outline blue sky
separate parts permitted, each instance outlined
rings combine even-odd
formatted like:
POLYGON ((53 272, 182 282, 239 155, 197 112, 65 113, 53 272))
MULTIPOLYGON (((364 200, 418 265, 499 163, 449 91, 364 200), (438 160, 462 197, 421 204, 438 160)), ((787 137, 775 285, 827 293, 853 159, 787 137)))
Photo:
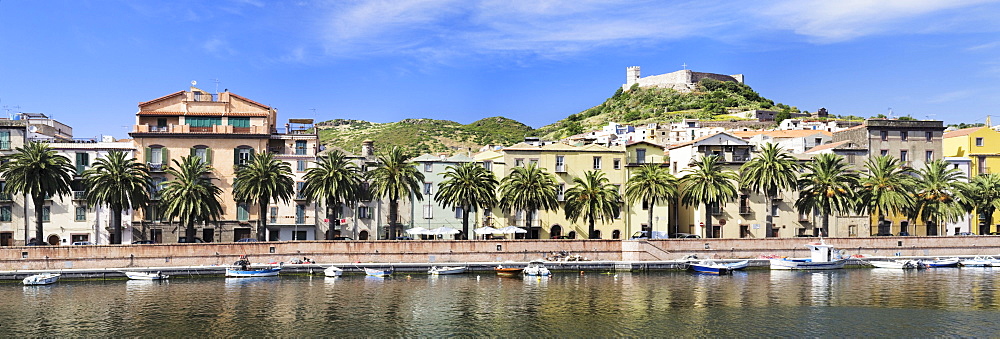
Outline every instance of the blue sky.
POLYGON ((500 114, 537 128, 600 103, 624 82, 626 66, 641 65, 644 76, 678 71, 683 63, 695 71, 745 75, 747 83, 766 97, 810 111, 825 107, 832 113, 869 116, 893 110, 895 114, 957 122, 982 122, 1000 106, 1000 3, 994 1, 865 0, 732 2, 728 1, 474 1, 470 0, 328 1, 113 1, 48 1, 0 0, 0 104, 15 112, 43 112, 73 127, 77 138, 105 134, 126 138, 139 103, 187 88, 193 79, 205 90, 225 89, 279 109, 279 119, 314 118, 320 121, 337 118, 390 122, 405 118, 447 119, 465 123, 500 114))

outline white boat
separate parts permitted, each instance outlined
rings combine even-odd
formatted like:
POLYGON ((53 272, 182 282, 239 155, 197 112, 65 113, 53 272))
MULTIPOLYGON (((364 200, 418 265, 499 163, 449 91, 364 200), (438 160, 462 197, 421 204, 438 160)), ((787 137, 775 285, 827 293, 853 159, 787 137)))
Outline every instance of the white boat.
POLYGON ((953 267, 957 267, 960 262, 960 258, 936 258, 935 260, 929 261, 921 261, 922 264, 926 265, 926 267, 930 268, 953 267))
POLYGON ((977 256, 971 259, 960 260, 960 264, 964 267, 990 267, 994 266, 994 263, 1000 262, 991 257, 977 256))
POLYGON ((723 263, 722 265, 729 267, 732 270, 740 270, 744 269, 749 266, 749 260, 744 260, 740 261, 731 263, 723 263))
POLYGON ((45 285, 54 283, 58 281, 60 274, 50 273, 39 274, 30 276, 23 279, 22 281, 24 285, 45 285))
POLYGON ((385 277, 390 276, 393 272, 393 268, 384 269, 384 270, 368 268, 367 267, 363 269, 365 270, 366 275, 376 277, 385 277))
POLYGON ((449 266, 441 267, 434 266, 428 270, 428 274, 435 275, 444 275, 459 274, 463 273, 467 270, 467 266, 455 267, 451 267, 449 266))
POLYGON ((729 266, 725 264, 718 263, 712 260, 703 260, 701 261, 688 263, 688 269, 692 271, 702 273, 717 274, 721 275, 724 274, 728 274, 732 273, 733 269, 729 266))
POLYGON ((327 277, 338 277, 342 276, 343 272, 344 271, 340 268, 335 266, 330 266, 324 270, 324 275, 327 277))
POLYGON ((158 271, 154 273, 152 272, 137 272, 125 271, 121 273, 124 273, 129 279, 138 280, 161 280, 169 278, 169 276, 162 273, 158 271))
POLYGON ((281 267, 276 267, 272 268, 264 268, 260 269, 244 268, 227 268, 226 271, 225 276, 228 277, 247 278, 245 277, 265 277, 278 276, 281 270, 281 267))
POLYGON ((872 261, 866 262, 876 268, 901 269, 914 269, 921 268, 922 264, 917 261, 905 260, 897 260, 893 261, 872 261))
POLYGON ((553 274, 544 266, 544 262, 540 260, 535 260, 530 262, 529 262, 528 266, 524 268, 523 273, 526 276, 550 276, 553 274))
POLYGON ((770 268, 781 270, 818 270, 839 269, 843 268, 847 260, 843 255, 832 246, 827 244, 822 240, 818 243, 815 242, 804 245, 810 250, 811 258, 792 258, 770 259, 770 268))

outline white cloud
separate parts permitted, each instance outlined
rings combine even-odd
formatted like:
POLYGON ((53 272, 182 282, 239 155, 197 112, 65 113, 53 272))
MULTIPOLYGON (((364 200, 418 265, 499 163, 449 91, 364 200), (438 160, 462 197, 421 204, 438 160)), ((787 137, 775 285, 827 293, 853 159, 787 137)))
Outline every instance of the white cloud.
POLYGON ((929 103, 937 104, 944 103, 953 102, 969 98, 975 95, 977 91, 965 89, 967 90, 959 90, 942 93, 931 97, 926 101, 929 103))

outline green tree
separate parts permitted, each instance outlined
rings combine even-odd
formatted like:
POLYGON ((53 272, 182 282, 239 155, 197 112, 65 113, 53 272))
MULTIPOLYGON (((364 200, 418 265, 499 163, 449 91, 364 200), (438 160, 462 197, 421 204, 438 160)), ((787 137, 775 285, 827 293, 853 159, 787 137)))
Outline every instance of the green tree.
POLYGON ((499 203, 500 208, 512 214, 523 210, 526 214, 526 226, 530 228, 536 212, 540 210, 553 210, 558 209, 557 192, 557 185, 553 175, 542 170, 533 163, 529 163, 526 167, 514 167, 512 172, 501 180, 499 190, 500 198, 499 203))
POLYGON ((294 193, 295 189, 290 165, 275 158, 273 154, 264 152, 252 155, 248 163, 237 168, 233 185, 233 191, 234 199, 239 202, 252 202, 258 204, 259 217, 256 230, 258 241, 266 241, 266 227, 268 212, 268 205, 273 201, 280 201, 287 203, 294 193))
POLYGON ((400 229, 398 212, 399 208, 399 199, 408 197, 412 194, 418 201, 424 199, 419 188, 425 177, 415 166, 409 162, 408 158, 402 149, 398 147, 394 147, 387 152, 378 155, 378 166, 368 173, 371 183, 370 188, 373 195, 389 198, 389 204, 388 225, 389 239, 396 237, 400 229))
POLYGON ((966 177, 956 168, 950 167, 948 163, 943 160, 937 160, 926 163, 917 173, 917 179, 913 195, 914 203, 909 215, 923 221, 928 228, 929 234, 932 224, 936 234, 943 234, 947 232, 939 232, 942 222, 956 222, 967 212, 963 206, 957 202, 962 194, 963 182, 966 177))
POLYGON ((812 212, 815 208, 823 214, 823 230, 828 232, 830 215, 835 213, 842 214, 853 210, 860 178, 857 173, 849 169, 843 157, 832 153, 818 154, 813 160, 805 165, 807 172, 802 175, 798 181, 799 191, 799 197, 794 204, 800 214, 812 212))
POLYGON ((766 229, 770 230, 773 226, 773 215, 771 211, 774 207, 774 200, 782 190, 796 189, 797 174, 800 166, 796 159, 774 143, 766 143, 755 157, 741 166, 740 174, 741 188, 765 195, 767 210, 765 214, 766 229))
POLYGON ((574 222, 581 218, 585 219, 588 224, 588 239, 597 238, 595 231, 595 224, 597 219, 604 221, 613 220, 620 211, 619 203, 621 199, 616 186, 610 183, 603 172, 597 171, 586 171, 584 178, 573 177, 574 186, 568 189, 565 193, 566 200, 564 210, 567 220, 574 222))
POLYGON ((866 210, 871 214, 876 215, 879 223, 879 233, 885 233, 890 232, 882 227, 886 215, 891 214, 903 213, 909 211, 914 201, 913 197, 910 193, 915 185, 911 169, 901 166, 899 160, 890 156, 880 156, 867 159, 865 166, 866 173, 862 176, 858 207, 859 211, 866 210))
POLYGON ((179 163, 176 159, 172 160, 174 165, 165 171, 172 179, 164 183, 164 188, 161 192, 161 198, 160 203, 163 215, 168 222, 178 217, 180 223, 185 227, 185 238, 188 243, 194 242, 195 234, 194 222, 199 221, 215 221, 222 212, 222 206, 220 200, 222 190, 212 182, 213 179, 208 176, 214 169, 196 156, 183 157, 179 163))
POLYGON ((26 194, 32 199, 36 223, 35 242, 41 243, 45 242, 42 222, 44 201, 46 197, 59 196, 62 200, 62 195, 71 193, 70 184, 75 169, 68 158, 59 154, 44 143, 32 141, 21 147, 15 149, 16 153, 4 157, 4 162, 0 167, 2 176, 6 183, 5 194, 26 194))
POLYGON ((122 211, 128 209, 138 209, 147 206, 149 202, 149 194, 148 187, 151 181, 146 165, 126 156, 125 152, 113 150, 104 158, 97 159, 91 168, 83 172, 84 183, 87 192, 86 196, 89 205, 107 205, 111 210, 111 224, 113 225, 112 244, 122 244, 122 211))
POLYGON ((448 166, 444 175, 445 180, 439 183, 439 188, 433 199, 443 206, 461 208, 463 223, 463 235, 468 236, 470 231, 469 226, 469 214, 473 207, 485 210, 493 207, 497 204, 496 193, 498 181, 493 173, 485 169, 481 164, 470 162, 457 166, 448 166))
POLYGON ((655 205, 662 202, 672 201, 678 196, 678 179, 671 174, 668 169, 655 164, 645 164, 633 173, 626 183, 625 188, 625 196, 630 204, 634 205, 638 201, 643 201, 647 204, 648 230, 644 231, 652 231, 653 227, 653 213, 655 205))
POLYGON ((960 201, 963 207, 969 212, 975 211, 977 216, 985 221, 979 231, 980 234, 987 234, 991 232, 991 225, 995 213, 1000 207, 1000 174, 990 173, 974 176, 970 182, 962 186, 960 201))
POLYGON ((721 209, 723 204, 736 198, 738 177, 733 171, 723 169, 718 156, 714 155, 708 155, 692 161, 689 168, 683 172, 687 173, 679 180, 682 186, 681 195, 681 202, 686 206, 691 206, 703 204, 705 209, 705 230, 712 230, 711 218, 713 205, 717 205, 721 209))
MULTIPOLYGON (((316 162, 316 167, 308 169, 304 177, 305 183, 302 193, 312 201, 319 201, 324 204, 327 218, 331 224, 340 217, 334 215, 334 208, 343 203, 347 203, 352 206, 359 199, 362 180, 362 176, 358 167, 347 159, 345 154, 339 150, 333 150, 316 162)), ((326 239, 332 239, 333 233, 328 231, 326 239)), ((334 227, 329 227, 332 232, 334 227)))

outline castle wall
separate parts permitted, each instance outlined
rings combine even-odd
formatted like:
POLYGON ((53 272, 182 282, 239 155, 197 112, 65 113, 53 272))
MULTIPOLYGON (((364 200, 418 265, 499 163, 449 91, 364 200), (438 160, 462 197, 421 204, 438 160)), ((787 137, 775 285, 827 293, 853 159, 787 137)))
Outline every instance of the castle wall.
POLYGON ((640 68, 637 66, 627 67, 626 78, 626 83, 622 88, 628 90, 633 84, 637 84, 641 87, 655 87, 668 88, 685 92, 694 90, 697 83, 703 79, 711 79, 723 81, 743 83, 743 75, 726 75, 711 73, 694 72, 690 70, 684 70, 676 71, 671 73, 641 77, 640 68))

